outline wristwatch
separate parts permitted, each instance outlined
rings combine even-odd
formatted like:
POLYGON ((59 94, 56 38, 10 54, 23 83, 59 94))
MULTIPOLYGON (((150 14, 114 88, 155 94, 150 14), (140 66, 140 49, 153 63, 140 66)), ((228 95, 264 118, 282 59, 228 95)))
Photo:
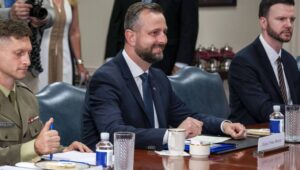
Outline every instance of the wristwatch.
POLYGON ((80 65, 78 64, 83 64, 83 60, 81 59, 77 59, 76 62, 76 64, 80 65))

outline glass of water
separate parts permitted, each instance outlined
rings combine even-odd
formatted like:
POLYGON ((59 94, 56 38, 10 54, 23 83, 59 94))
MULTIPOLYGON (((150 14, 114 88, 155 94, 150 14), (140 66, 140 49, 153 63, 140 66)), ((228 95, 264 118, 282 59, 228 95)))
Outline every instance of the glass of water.
POLYGON ((300 105, 286 105, 285 108, 285 141, 290 142, 300 142, 300 105))
POLYGON ((135 143, 135 134, 131 132, 115 132, 114 135, 114 169, 117 170, 133 170, 134 153, 135 143))

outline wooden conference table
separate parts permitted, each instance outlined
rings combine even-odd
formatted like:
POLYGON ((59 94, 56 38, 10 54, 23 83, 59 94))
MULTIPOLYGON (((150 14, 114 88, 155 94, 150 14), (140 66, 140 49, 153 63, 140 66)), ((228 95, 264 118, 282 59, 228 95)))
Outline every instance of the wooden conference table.
MULTIPOLYGON (((263 170, 293 170, 300 169, 300 144, 286 144, 290 146, 289 150, 279 152, 271 153, 262 157, 258 157, 253 155, 253 153, 256 149, 256 147, 246 149, 229 153, 217 155, 211 155, 207 158, 180 157, 165 157, 157 155, 154 151, 140 150, 135 150, 134 161, 134 169, 146 169, 157 170, 161 169, 180 170, 242 170, 254 169, 263 170)), ((250 128, 257 128, 268 127, 264 124, 262 125, 250 126, 250 128)))

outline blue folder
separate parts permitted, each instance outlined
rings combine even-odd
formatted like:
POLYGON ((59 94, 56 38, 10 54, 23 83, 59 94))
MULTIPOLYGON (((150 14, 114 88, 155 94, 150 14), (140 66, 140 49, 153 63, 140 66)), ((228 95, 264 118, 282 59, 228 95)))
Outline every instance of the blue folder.
MULTIPOLYGON (((222 152, 227 150, 231 150, 236 148, 236 144, 232 143, 217 143, 219 144, 214 144, 210 146, 210 153, 217 153, 222 152)), ((189 152, 189 145, 185 145, 185 151, 189 152)))

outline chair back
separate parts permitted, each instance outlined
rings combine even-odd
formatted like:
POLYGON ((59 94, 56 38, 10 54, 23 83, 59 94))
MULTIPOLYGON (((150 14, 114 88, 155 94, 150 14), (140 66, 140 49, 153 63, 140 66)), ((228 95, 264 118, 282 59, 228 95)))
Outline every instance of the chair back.
POLYGON ((230 109, 228 103, 225 93, 222 81, 218 73, 209 73, 198 68, 194 67, 185 67, 176 74, 168 77, 171 83, 173 89, 175 93, 193 112, 210 114, 221 118, 227 118, 230 113, 230 109))
POLYGON ((54 128, 58 131, 61 138, 61 144, 66 147, 74 141, 81 141, 82 124, 81 123, 84 102, 85 90, 79 88, 63 82, 57 82, 47 86, 36 94, 39 102, 40 118, 44 124, 50 117, 54 117, 54 128))
POLYGON ((297 56, 296 59, 299 72, 300 70, 300 56, 297 56))

